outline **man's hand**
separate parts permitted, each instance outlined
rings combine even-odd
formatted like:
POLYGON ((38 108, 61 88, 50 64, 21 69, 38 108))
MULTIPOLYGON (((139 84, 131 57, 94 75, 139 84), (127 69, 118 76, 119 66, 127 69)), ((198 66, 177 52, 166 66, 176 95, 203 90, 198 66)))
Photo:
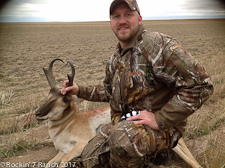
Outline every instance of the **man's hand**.
POLYGON ((79 93, 79 89, 78 85, 74 83, 73 86, 67 87, 69 82, 70 81, 66 80, 63 82, 63 88, 62 86, 61 94, 65 95, 67 92, 71 91, 72 96, 73 95, 77 95, 79 93))
POLYGON ((129 118, 126 119, 129 121, 137 120, 139 121, 134 121, 134 124, 143 124, 148 126, 154 130, 158 130, 160 129, 155 119, 155 114, 151 112, 149 112, 145 110, 144 111, 140 111, 140 115, 133 116, 129 118))

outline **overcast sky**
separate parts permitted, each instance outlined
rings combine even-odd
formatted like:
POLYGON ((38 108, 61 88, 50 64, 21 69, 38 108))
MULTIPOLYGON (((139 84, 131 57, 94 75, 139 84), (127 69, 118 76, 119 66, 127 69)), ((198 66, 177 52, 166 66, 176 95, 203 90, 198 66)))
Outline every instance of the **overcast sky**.
MULTIPOLYGON (((0 12, 0 22, 53 22, 57 21, 62 22, 93 21, 109 21, 109 7, 112 1, 112 0, 49 0, 10 0, 7 4, 3 6, 0 12)), ((222 2, 225 0, 138 0, 139 7, 144 20, 169 19, 186 19, 209 18, 225 18, 225 6, 222 2)))

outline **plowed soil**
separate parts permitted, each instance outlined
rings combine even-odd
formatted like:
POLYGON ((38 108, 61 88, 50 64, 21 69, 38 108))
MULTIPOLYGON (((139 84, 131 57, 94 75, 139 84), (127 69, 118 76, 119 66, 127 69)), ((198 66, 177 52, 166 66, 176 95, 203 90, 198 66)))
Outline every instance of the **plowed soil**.
MULTIPOLYGON (((35 111, 46 98, 48 94, 49 88, 46 78, 43 72, 43 67, 47 68, 51 60, 55 58, 61 58, 65 63, 69 60, 74 64, 76 69, 75 82, 83 85, 94 84, 101 84, 104 78, 104 71, 106 62, 114 51, 117 41, 111 30, 109 22, 87 22, 85 23, 0 23, 0 91, 8 92, 12 91, 13 95, 8 102, 0 104, 0 118, 10 118, 16 115, 35 111)), ((225 20, 171 20, 169 21, 144 21, 143 24, 148 31, 155 31, 170 35, 182 44, 186 50, 192 54, 200 63, 205 63, 209 59, 217 55, 225 45, 225 20)), ((40 162, 45 163, 55 156, 57 153, 52 143, 47 143, 36 148, 28 149, 21 154, 16 154, 8 158, 2 158, 0 161, 14 163, 27 163, 40 162)), ((70 67, 58 62, 54 68, 54 72, 58 84, 61 85, 63 81, 68 77, 65 75, 71 73, 70 67)), ((37 141, 42 141, 49 138, 46 125, 41 125, 27 130, 28 134, 32 132, 32 137, 37 141)), ((1 148, 11 135, 1 133, 0 138, 1 148)), ((184 167, 183 163, 179 163, 178 166, 184 167)))

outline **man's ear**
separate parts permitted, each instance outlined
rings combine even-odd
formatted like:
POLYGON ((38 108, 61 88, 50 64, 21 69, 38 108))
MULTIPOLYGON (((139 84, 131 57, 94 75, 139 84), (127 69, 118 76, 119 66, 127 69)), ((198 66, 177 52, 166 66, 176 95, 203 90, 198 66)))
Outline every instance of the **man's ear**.
POLYGON ((142 17, 143 16, 139 15, 139 27, 142 23, 142 17))

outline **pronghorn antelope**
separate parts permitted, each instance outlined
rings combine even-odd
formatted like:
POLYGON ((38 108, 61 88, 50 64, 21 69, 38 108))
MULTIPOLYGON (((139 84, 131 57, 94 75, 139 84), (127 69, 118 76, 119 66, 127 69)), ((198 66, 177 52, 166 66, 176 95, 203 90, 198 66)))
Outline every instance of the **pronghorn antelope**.
MULTIPOLYGON (((62 165, 68 162, 74 158, 79 156, 85 146, 91 138, 95 136, 101 126, 110 122, 110 108, 99 109, 77 114, 76 111, 76 107, 75 98, 69 92, 65 95, 61 95, 59 86, 58 88, 56 85, 55 79, 53 75, 52 68, 54 62, 58 60, 63 61, 60 59, 55 59, 49 64, 49 70, 43 69, 48 81, 51 88, 49 96, 48 101, 41 106, 36 112, 36 117, 38 121, 48 120, 48 128, 50 136, 53 142, 55 147, 59 152, 53 159, 48 162, 47 167, 55 163, 61 167, 66 167, 62 165)), ((72 69, 72 76, 68 75, 69 82, 69 86, 73 86, 73 80, 75 73, 74 67, 71 62, 68 61, 72 69)))
MULTIPOLYGON (((48 70, 43 69, 46 76, 49 84, 51 88, 48 100, 36 111, 36 117, 39 122, 43 121, 48 120, 48 128, 50 136, 56 148, 59 152, 55 157, 48 162, 47 167, 48 167, 54 163, 60 167, 66 167, 62 163, 66 163, 79 156, 85 146, 92 137, 94 137, 101 127, 102 126, 110 122, 110 108, 99 109, 77 114, 76 111, 76 98, 69 93, 62 95, 60 88, 56 84, 55 79, 53 75, 52 69, 54 62, 58 60, 64 62, 60 59, 53 59, 50 64, 48 70)), ((178 142, 178 144, 173 150, 188 163, 194 168, 201 168, 201 167, 192 155, 188 149, 182 138, 178 142)), ((72 63, 68 61, 72 69, 72 76, 68 75, 69 82, 69 86, 73 86, 73 80, 75 73, 75 69, 72 63)))

